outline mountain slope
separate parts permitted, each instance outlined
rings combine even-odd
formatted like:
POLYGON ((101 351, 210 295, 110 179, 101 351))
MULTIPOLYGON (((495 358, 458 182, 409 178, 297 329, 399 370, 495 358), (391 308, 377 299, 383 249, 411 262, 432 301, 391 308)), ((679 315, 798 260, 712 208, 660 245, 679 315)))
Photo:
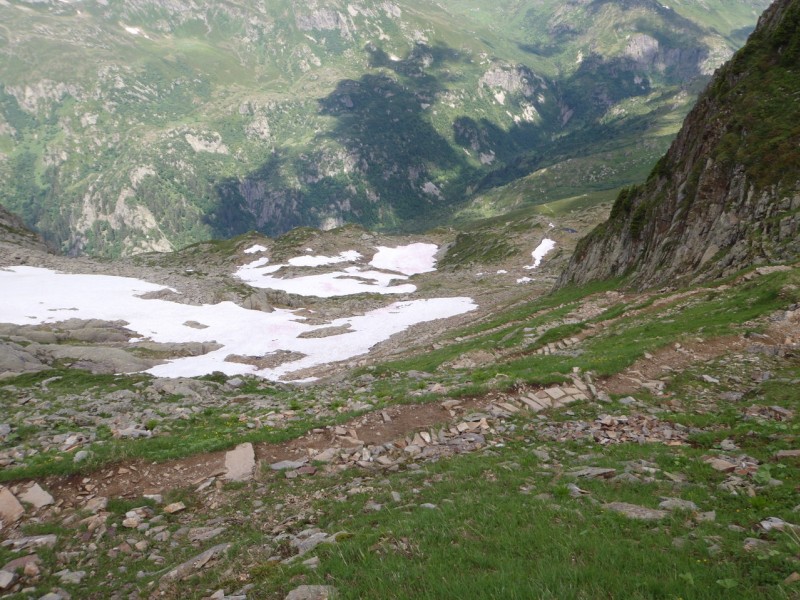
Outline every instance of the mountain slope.
MULTIPOLYGON (((64 252, 115 255, 168 249, 210 237, 228 237, 254 228, 273 235, 301 225, 330 227, 349 220, 385 229, 423 228, 446 218, 455 204, 544 167, 577 157, 618 157, 613 187, 640 179, 641 165, 628 169, 621 146, 653 163, 671 138, 701 82, 738 47, 766 0, 679 2, 668 8, 653 0, 569 2, 439 2, 318 1, 257 3, 249 1, 173 3, 162 0, 59 2, 0 2, 0 203, 20 214, 64 252)), ((548 201, 559 197, 545 190, 548 201)))
POLYGON ((558 284, 579 283, 612 276, 629 275, 631 283, 640 286, 658 285, 684 278, 710 278, 730 273, 755 263, 796 259, 800 251, 800 26, 800 1, 781 0, 768 9, 744 48, 716 76, 698 102, 666 156, 656 166, 645 184, 621 191, 608 220, 583 240, 558 284))

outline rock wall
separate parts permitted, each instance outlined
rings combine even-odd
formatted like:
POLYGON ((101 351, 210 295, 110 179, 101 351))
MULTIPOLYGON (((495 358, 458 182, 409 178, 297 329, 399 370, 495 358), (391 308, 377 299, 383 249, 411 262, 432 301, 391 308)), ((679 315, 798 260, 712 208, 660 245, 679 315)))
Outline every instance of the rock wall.
POLYGON ((654 169, 645 184, 621 191, 608 220, 583 239, 556 286, 618 276, 627 276, 629 284, 640 288, 720 277, 756 263, 796 260, 800 252, 800 127, 800 0, 778 0, 765 12, 746 46, 727 64, 719 70, 689 116, 671 148, 654 169))

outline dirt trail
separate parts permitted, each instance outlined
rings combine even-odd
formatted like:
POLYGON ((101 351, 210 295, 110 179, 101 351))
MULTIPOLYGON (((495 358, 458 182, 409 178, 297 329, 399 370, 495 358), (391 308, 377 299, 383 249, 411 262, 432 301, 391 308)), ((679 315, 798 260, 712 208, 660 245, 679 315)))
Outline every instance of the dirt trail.
MULTIPOLYGON (((224 474, 225 451, 203 453, 180 459, 158 463, 140 460, 115 464, 89 474, 82 474, 65 477, 50 477, 44 483, 56 500, 61 500, 68 504, 80 504, 92 497, 139 497, 146 494, 160 494, 172 489, 195 486, 212 477, 224 474)), ((357 417, 339 426, 347 430, 354 430, 358 439, 366 445, 378 445, 390 442, 421 429, 433 427, 453 421, 454 416, 439 403, 392 406, 357 417), (387 422, 384 413, 390 418, 387 422)), ((308 449, 322 450, 338 445, 332 429, 312 431, 295 439, 279 443, 260 443, 254 445, 257 461, 268 464, 284 460, 294 460, 308 457, 308 449)), ((464 399, 458 407, 458 413, 467 413, 481 408, 492 401, 488 396, 480 399, 464 399)))

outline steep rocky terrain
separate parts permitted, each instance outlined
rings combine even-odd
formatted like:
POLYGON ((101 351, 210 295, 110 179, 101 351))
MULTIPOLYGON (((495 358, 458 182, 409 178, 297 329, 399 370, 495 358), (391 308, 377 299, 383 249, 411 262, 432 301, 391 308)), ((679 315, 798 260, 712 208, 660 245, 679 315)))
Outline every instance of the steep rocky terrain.
POLYGON ((332 227, 351 221, 386 230, 421 229, 448 219, 454 207, 533 172, 565 164, 570 188, 545 179, 522 198, 524 205, 638 182, 667 146, 702 83, 742 42, 767 0, 683 0, 663 5, 655 0, 606 1, 440 2, 403 1, 223 2, 9 0, 0 3, 0 203, 19 214, 63 253, 114 256, 175 249, 199 240, 230 237, 254 229, 274 236, 297 226, 332 227))
POLYGON ((27 227, 21 218, 0 206, 0 243, 7 249, 18 253, 24 250, 32 250, 46 253, 47 249, 42 239, 27 227))
POLYGON ((658 163, 645 183, 621 191, 608 219, 581 243, 558 285, 626 275, 630 284, 645 287, 723 276, 753 264, 796 259, 800 250, 800 74, 800 2, 781 0, 771 6, 744 48, 718 72, 695 106, 666 156, 658 163))

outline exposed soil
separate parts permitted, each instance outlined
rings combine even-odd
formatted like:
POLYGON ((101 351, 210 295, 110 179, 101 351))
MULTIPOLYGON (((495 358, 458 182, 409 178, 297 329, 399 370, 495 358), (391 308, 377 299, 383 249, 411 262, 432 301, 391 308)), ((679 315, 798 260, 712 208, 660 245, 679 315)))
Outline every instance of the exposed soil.
MULTIPOLYGON (((102 469, 96 473, 61 477, 49 477, 45 483, 53 497, 68 504, 82 503, 93 496, 137 498, 146 494, 157 494, 178 488, 196 486, 211 477, 224 474, 225 451, 199 454, 161 463, 152 463, 140 460, 120 463, 102 469)), ((420 429, 432 427, 453 421, 453 414, 439 403, 398 405, 359 416, 339 427, 354 431, 358 440, 367 445, 378 445, 390 442, 420 429), (384 413, 391 419, 385 420, 384 413)), ((273 444, 265 443, 255 444, 256 459, 265 465, 284 460, 295 460, 307 457, 309 449, 321 450, 336 445, 334 429, 314 430, 294 440, 273 444)), ((463 400, 455 410, 465 412, 476 410, 489 403, 490 398, 463 400)))

